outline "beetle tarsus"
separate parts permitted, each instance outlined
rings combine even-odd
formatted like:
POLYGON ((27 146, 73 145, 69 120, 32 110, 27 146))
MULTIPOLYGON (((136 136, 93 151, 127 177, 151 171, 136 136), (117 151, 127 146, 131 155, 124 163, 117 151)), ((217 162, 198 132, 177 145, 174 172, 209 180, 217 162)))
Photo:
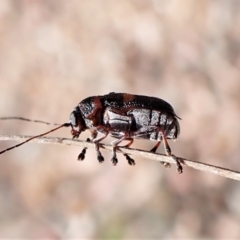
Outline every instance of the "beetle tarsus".
POLYGON ((78 155, 78 160, 79 160, 83 161, 85 157, 86 151, 87 148, 85 148, 87 147, 83 148, 82 152, 78 155))
POLYGON ((100 164, 101 163, 104 161, 104 158, 101 153, 99 149, 99 143, 96 142, 95 145, 95 149, 97 153, 97 158, 100 164))
POLYGON ((177 166, 177 171, 180 175, 181 174, 183 173, 183 169, 181 165, 178 167, 177 166))
POLYGON ((113 156, 111 160, 114 166, 116 166, 118 162, 118 160, 116 156, 113 156))
POLYGON ((161 161, 159 162, 166 168, 170 168, 171 166, 171 164, 167 162, 161 161))
POLYGON ((124 154, 124 155, 126 158, 128 162, 128 164, 132 166, 136 164, 135 163, 134 159, 131 158, 128 154, 124 154))
POLYGON ((100 163, 104 162, 104 157, 100 154, 102 153, 98 154, 97 158, 99 162, 100 163))
POLYGON ((176 156, 172 154, 170 157, 172 157, 176 162, 177 167, 177 171, 180 175, 183 171, 183 168, 180 162, 176 156))
MULTIPOLYGON (((84 148, 83 148, 81 152, 78 156, 78 160, 79 160, 83 161, 85 158, 87 147, 86 147, 84 148)), ((86 142, 91 142, 90 138, 88 138, 87 137, 86 142)))

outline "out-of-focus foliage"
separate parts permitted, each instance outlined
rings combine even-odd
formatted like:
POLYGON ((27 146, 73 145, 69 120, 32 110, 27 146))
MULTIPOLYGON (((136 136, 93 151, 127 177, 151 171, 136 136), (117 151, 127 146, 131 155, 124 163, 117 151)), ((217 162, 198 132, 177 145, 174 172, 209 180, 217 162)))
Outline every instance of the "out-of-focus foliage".
MULTIPOLYGON (((59 123, 67 122, 72 109, 81 100, 88 96, 108 93, 112 91, 139 94, 160 97, 172 104, 177 114, 182 118, 180 139, 176 142, 170 142, 171 148, 176 155, 233 169, 240 170, 240 93, 240 1, 228 0, 167 0, 124 0, 118 1, 102 0, 98 1, 30 0, 17 1, 11 0, 2 0, 0 4, 0 116, 19 116, 59 123)), ((186 168, 181 176, 177 174, 174 167, 165 170, 159 163, 142 159, 135 159, 137 164, 133 167, 129 166, 124 157, 119 155, 119 163, 117 167, 112 166, 110 160, 111 154, 104 151, 105 161, 102 165, 97 162, 94 150, 88 150, 85 162, 77 162, 76 158, 81 150, 75 147, 29 143, 19 148, 0 156, 0 238, 7 238, 61 238, 120 238, 125 239, 136 238, 198 238, 202 237, 227 238, 240 238, 240 186, 238 182, 186 168)), ((0 134, 15 134, 34 135, 48 130, 49 126, 24 122, 2 121, 0 134)), ((145 141, 137 141, 133 147, 150 149, 154 143, 145 141)), ((69 129, 61 129, 55 136, 70 137, 69 129)), ((0 142, 0 150, 10 146, 14 142, 0 142)), ((81 139, 86 139, 88 133, 81 135, 81 139)))

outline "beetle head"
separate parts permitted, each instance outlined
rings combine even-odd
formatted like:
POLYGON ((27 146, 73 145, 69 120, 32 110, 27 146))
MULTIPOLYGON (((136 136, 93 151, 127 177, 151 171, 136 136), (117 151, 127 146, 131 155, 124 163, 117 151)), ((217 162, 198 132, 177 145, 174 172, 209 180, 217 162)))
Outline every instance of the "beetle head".
POLYGON ((84 131, 86 129, 86 125, 81 113, 80 109, 78 108, 80 107, 77 107, 71 112, 70 117, 70 121, 71 129, 72 127, 71 133, 73 136, 73 138, 78 138, 82 131, 84 131))

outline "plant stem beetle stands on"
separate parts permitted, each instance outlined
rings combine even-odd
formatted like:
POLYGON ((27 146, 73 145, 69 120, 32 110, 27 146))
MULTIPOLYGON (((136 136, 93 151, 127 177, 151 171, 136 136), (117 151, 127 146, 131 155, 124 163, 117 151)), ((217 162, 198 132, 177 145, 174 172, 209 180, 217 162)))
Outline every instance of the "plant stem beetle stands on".
MULTIPOLYGON (((97 158, 100 163, 104 161, 104 159, 99 149, 100 147, 100 142, 108 136, 108 135, 117 139, 111 143, 113 147, 112 154, 112 159, 113 165, 116 165, 118 161, 116 154, 117 148, 120 143, 125 140, 130 142, 124 147, 130 147, 134 140, 135 139, 145 139, 155 141, 157 141, 156 145, 151 149, 151 153, 156 151, 163 140, 166 155, 171 157, 176 161, 178 173, 182 173, 182 167, 179 161, 172 153, 167 141, 167 139, 177 139, 180 132, 180 128, 178 120, 179 118, 175 113, 171 105, 165 101, 158 98, 139 95, 135 95, 124 93, 116 93, 112 92, 106 95, 89 97, 81 101, 74 109, 70 115, 70 123, 66 123, 43 134, 31 138, 23 142, 5 150, 0 153, 10 150, 23 144, 37 137, 45 135, 62 127, 71 127, 71 133, 74 138, 78 138, 81 133, 82 132, 88 129, 92 135, 89 140, 94 143, 97 154, 97 158), (101 134, 99 138, 97 134, 101 134)), ((135 161, 126 154, 124 154, 130 165, 135 165, 135 161)), ((85 147, 78 157, 79 160, 84 160, 86 149, 85 147)), ((169 163, 161 162, 166 166, 170 166, 169 163)))

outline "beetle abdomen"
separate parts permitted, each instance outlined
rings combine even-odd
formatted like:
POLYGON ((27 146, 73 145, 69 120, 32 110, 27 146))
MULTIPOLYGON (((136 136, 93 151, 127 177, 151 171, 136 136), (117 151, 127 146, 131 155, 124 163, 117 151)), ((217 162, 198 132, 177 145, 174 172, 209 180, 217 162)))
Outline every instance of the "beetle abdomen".
POLYGON ((143 134, 135 136, 137 138, 146 138, 153 140, 157 140, 159 137, 159 132, 163 132, 167 139, 176 139, 180 133, 180 127, 177 119, 175 115, 161 111, 154 110, 140 109, 134 109, 130 111, 129 111, 127 115, 132 116, 134 120, 135 125, 131 127, 133 128, 134 126, 136 132, 143 128, 148 129, 144 132, 147 134, 143 134))

